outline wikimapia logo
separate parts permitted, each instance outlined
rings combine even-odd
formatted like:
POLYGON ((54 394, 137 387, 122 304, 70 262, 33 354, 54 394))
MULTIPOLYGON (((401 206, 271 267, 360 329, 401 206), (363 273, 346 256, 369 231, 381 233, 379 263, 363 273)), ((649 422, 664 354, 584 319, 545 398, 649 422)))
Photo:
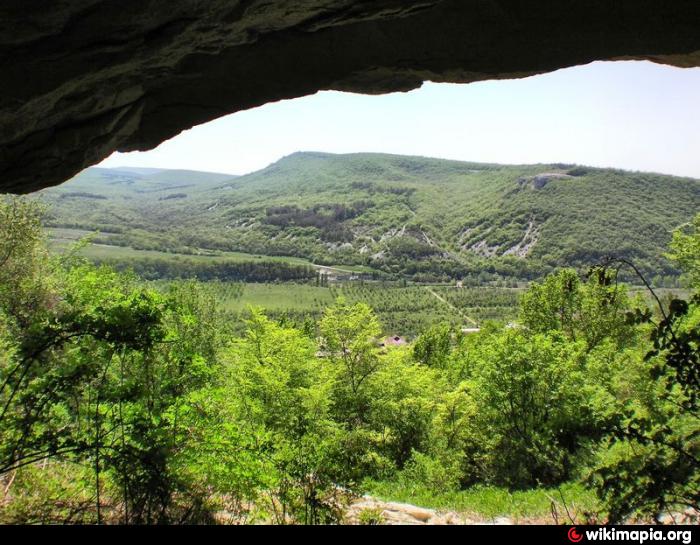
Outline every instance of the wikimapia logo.
POLYGON ((692 542, 692 530, 667 530, 650 527, 647 529, 621 529, 605 527, 600 527, 594 530, 589 530, 579 531, 574 525, 567 530, 567 537, 570 542, 575 543, 579 543, 585 539, 587 541, 615 541, 632 542, 642 544, 648 541, 675 541, 680 542, 686 545, 692 542))
POLYGON ((583 538, 582 534, 578 533, 576 529, 576 527, 571 527, 568 532, 567 536, 570 541, 574 543, 579 543, 583 538))

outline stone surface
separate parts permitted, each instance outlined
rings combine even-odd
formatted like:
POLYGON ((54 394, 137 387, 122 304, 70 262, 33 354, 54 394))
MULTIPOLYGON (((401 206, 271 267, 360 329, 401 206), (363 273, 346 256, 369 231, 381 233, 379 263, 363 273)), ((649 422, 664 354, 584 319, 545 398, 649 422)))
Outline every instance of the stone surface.
POLYGON ((366 511, 372 514, 372 518, 381 524, 392 525, 460 525, 482 523, 455 512, 439 512, 432 509, 428 509, 409 504, 394 502, 385 502, 369 496, 364 496, 351 504, 346 513, 344 524, 362 524, 362 513, 366 511))
POLYGON ((426 0, 42 0, 4 0, 0 5, 0 191, 26 192, 61 182, 115 151, 147 150, 188 128, 232 112, 328 89, 373 93, 410 90, 425 81, 468 82, 493 78, 521 77, 596 60, 615 59, 644 59, 686 67, 700 65, 700 2, 690 0, 426 0))

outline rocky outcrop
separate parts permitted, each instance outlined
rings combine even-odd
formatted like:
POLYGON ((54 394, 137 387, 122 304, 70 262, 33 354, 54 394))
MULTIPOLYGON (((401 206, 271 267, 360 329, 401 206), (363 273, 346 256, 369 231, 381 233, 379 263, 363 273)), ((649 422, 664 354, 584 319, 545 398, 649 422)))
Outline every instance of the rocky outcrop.
POLYGON ((365 496, 353 502, 347 510, 344 523, 349 524, 412 525, 461 525, 477 523, 462 514, 454 512, 446 512, 440 513, 432 509, 428 509, 409 504, 383 501, 369 496, 365 496))
POLYGON ((527 257, 531 250, 539 240, 540 226, 535 225, 534 221, 531 219, 528 223, 522 239, 516 244, 501 254, 504 256, 512 255, 521 258, 527 257))
POLYGON ((543 173, 530 177, 520 177, 517 181, 519 188, 529 187, 531 189, 538 190, 544 188, 550 181, 572 179, 573 176, 561 173, 543 173))
POLYGON ((58 183, 116 151, 147 150, 187 128, 239 110, 328 89, 375 93, 413 89, 424 81, 467 82, 493 78, 519 77, 602 59, 644 59, 681 66, 700 66, 700 4, 695 0, 615 0, 301 0, 272 2, 265 0, 61 0, 28 4, 25 0, 4 0, 0 5, 0 191, 27 192, 58 183))

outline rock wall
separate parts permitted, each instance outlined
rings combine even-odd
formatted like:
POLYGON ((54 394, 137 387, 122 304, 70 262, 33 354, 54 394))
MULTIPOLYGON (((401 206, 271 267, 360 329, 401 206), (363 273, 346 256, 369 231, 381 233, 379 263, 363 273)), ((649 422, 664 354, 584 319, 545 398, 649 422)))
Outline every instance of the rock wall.
POLYGON ((644 59, 686 67, 700 65, 700 3, 696 0, 326 0, 74 0, 4 0, 0 5, 0 191, 27 192, 62 182, 83 168, 119 151, 146 150, 192 126, 230 113, 282 99, 297 97, 328 89, 373 93, 410 90, 425 81, 470 82, 486 79, 521 77, 596 60, 613 59, 644 59))

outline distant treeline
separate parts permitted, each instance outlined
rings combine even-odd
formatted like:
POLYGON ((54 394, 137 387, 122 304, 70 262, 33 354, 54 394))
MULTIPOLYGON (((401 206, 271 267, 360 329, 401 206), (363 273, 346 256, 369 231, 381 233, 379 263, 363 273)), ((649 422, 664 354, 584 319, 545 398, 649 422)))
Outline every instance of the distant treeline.
POLYGON ((102 259, 98 261, 121 271, 126 270, 132 270, 141 277, 147 280, 196 278, 203 281, 213 280, 251 282, 300 281, 314 280, 317 276, 317 272, 312 266, 299 265, 276 261, 211 261, 205 262, 193 259, 174 259, 145 257, 134 259, 102 259))
POLYGON ((367 191, 371 194, 378 193, 388 193, 398 195, 411 196, 416 192, 416 188, 410 187, 398 187, 394 186, 386 187, 376 183, 360 181, 361 182, 353 182, 349 185, 354 189, 367 191))
POLYGON ((296 206, 279 206, 267 208, 264 223, 285 227, 289 225, 323 228, 330 224, 340 222, 357 217, 373 204, 368 201, 358 201, 349 206, 342 204, 322 204, 307 208, 300 208, 296 206))
POLYGON ((322 240, 329 242, 351 242, 354 237, 353 233, 341 223, 356 218, 373 205, 370 201, 356 201, 350 205, 333 203, 329 204, 321 204, 308 208, 302 208, 295 206, 279 206, 267 208, 263 222, 272 225, 283 228, 294 226, 305 227, 314 227, 320 229, 320 236, 322 240))
POLYGON ((88 199, 107 200, 107 196, 86 192, 69 192, 61 194, 59 198, 65 199, 68 198, 83 198, 88 199))
POLYGON ((188 195, 185 193, 177 193, 168 195, 159 198, 160 201, 176 199, 182 199, 187 198, 188 195))

